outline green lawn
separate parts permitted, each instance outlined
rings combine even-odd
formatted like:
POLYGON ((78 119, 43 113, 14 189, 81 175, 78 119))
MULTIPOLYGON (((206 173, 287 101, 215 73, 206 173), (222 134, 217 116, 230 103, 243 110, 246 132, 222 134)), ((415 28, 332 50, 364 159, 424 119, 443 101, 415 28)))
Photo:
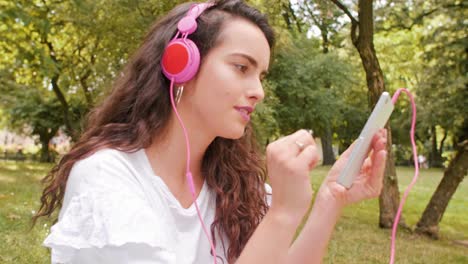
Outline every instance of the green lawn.
MULTIPOLYGON (((49 252, 41 244, 48 231, 51 223, 46 221, 40 221, 36 227, 29 232, 30 221, 33 211, 37 210, 40 193, 39 179, 43 177, 52 165, 46 164, 0 161, 0 239, 0 263, 49 263, 49 252)), ((388 263, 391 231, 378 228, 378 200, 371 200, 347 208, 337 226, 326 257, 323 263, 388 263)), ((397 234, 396 263, 468 263, 468 248, 454 243, 453 240, 468 240, 468 185, 465 180, 461 185, 452 199, 440 225, 441 235, 441 240, 435 241, 415 235, 400 229, 397 234)), ((410 195, 404 209, 403 214, 407 224, 414 227, 442 176, 442 170, 423 170, 417 183, 410 195)), ((413 176, 413 170, 409 168, 398 168, 397 171, 402 194, 413 176)), ((330 167, 319 167, 312 172, 312 183, 315 191, 330 167)))

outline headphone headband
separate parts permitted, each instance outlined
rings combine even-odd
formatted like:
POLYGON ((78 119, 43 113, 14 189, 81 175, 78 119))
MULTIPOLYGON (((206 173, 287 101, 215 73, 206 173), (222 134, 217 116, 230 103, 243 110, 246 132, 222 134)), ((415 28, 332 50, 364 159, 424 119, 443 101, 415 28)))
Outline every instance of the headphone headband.
POLYGON ((195 4, 190 8, 185 17, 180 20, 178 24, 178 30, 183 34, 191 34, 196 30, 197 26, 196 19, 208 8, 214 5, 215 4, 209 3, 203 3, 199 4, 195 4))
POLYGON ((204 11, 212 6, 214 6, 214 3, 201 3, 199 4, 194 4, 190 9, 187 14, 189 16, 191 16, 195 18, 195 19, 199 17, 204 11))
POLYGON ((200 61, 200 55, 197 47, 187 36, 196 31, 197 27, 196 19, 207 9, 215 4, 211 2, 192 5, 183 18, 177 24, 178 31, 176 35, 166 47, 161 63, 163 72, 167 78, 177 83, 182 83, 188 81, 195 75, 198 70, 200 61))

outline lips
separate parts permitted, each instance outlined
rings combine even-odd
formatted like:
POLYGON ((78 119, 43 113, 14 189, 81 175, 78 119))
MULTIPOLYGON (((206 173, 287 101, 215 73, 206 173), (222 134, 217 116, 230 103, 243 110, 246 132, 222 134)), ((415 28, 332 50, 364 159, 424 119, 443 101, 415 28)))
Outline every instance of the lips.
POLYGON ((235 106, 234 108, 239 112, 242 117, 246 122, 250 121, 250 115, 253 111, 253 107, 247 106, 235 106))

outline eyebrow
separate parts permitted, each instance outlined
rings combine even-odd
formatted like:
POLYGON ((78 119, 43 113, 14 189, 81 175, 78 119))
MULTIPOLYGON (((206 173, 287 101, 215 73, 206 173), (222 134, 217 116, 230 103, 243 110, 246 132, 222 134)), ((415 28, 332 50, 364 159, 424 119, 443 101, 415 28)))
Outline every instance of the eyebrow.
MULTIPOLYGON (((244 53, 233 53, 229 55, 234 56, 240 56, 246 58, 254 67, 258 67, 258 64, 256 60, 252 57, 251 56, 244 53)), ((260 73, 263 75, 267 75, 269 71, 265 70, 260 73)))

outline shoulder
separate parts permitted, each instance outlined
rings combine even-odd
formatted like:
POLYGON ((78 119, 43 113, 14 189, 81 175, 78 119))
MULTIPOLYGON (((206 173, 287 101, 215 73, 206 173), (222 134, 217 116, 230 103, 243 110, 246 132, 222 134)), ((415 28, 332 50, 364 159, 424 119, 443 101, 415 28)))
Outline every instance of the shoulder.
POLYGON ((62 209, 60 213, 61 216, 73 201, 82 200, 94 200, 96 204, 104 205, 107 208, 113 208, 108 204, 115 204, 118 209, 118 204, 136 207, 140 207, 147 202, 147 198, 144 194, 143 187, 138 181, 141 171, 136 169, 130 157, 132 154, 112 149, 103 149, 75 163, 69 173, 66 185, 62 209), (119 201, 125 201, 123 204, 119 201))
POLYGON ((136 171, 133 167, 132 154, 110 149, 101 150, 74 164, 68 180, 65 195, 58 222, 51 228, 51 232, 44 242, 45 246, 52 248, 52 255, 57 257, 62 262, 66 262, 73 258, 79 250, 95 248, 102 248, 108 246, 118 247, 129 244, 142 244, 154 248, 167 248, 171 243, 173 235, 169 226, 170 220, 165 212, 165 207, 161 206, 156 208, 152 206, 139 183, 134 179, 136 171))
POLYGON ((73 189, 75 190, 91 186, 112 187, 120 188, 124 186, 131 187, 135 182, 133 175, 139 172, 135 169, 133 157, 134 153, 128 153, 114 149, 102 149, 81 160, 77 161, 73 166, 68 177, 67 189, 73 189))
POLYGON ((106 148, 107 149, 102 149, 97 151, 90 155, 85 158, 78 161, 74 164, 72 171, 83 171, 96 170, 109 169, 114 168, 119 169, 123 168, 126 164, 130 162, 128 153, 119 150, 106 148))
POLYGON ((146 198, 143 193, 142 186, 138 181, 140 171, 136 169, 131 156, 133 154, 113 149, 102 149, 81 160, 77 161, 73 166, 68 176, 63 204, 63 209, 66 209, 73 199, 89 199, 98 201, 104 204, 115 203, 119 203, 118 201, 129 201, 141 203, 146 203, 146 198))

